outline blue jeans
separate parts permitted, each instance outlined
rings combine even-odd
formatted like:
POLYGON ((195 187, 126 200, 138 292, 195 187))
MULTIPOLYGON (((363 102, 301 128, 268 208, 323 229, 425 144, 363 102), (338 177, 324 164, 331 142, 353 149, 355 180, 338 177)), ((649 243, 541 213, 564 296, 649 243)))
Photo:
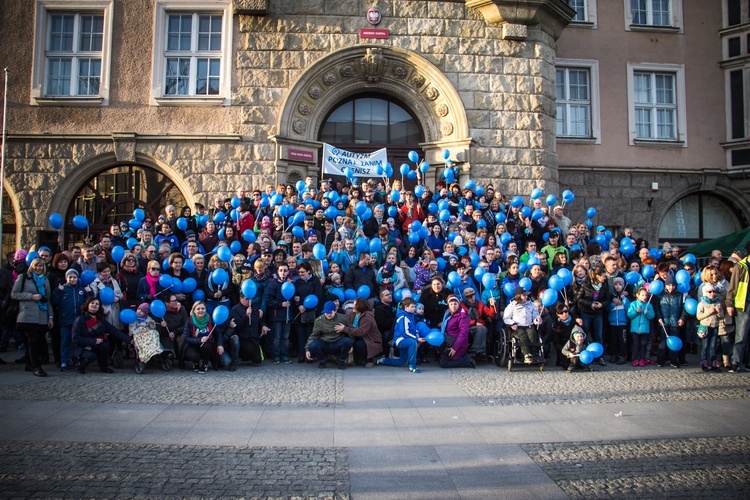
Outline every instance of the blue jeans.
POLYGON ((736 365, 741 365, 744 360, 744 353, 747 341, 748 329, 750 329, 750 307, 746 307, 744 312, 740 312, 735 309, 736 325, 733 350, 731 362, 736 365))
POLYGON ((454 358, 441 357, 439 360, 439 366, 442 368, 456 368, 471 367, 471 359, 468 353, 458 358, 452 359, 454 358))
POLYGON ((305 359, 305 347, 313 329, 313 323, 299 323, 298 321, 295 325, 297 335, 298 345, 298 359, 305 359))
POLYGON ((581 313, 581 318, 583 322, 583 327, 587 334, 589 342, 596 342, 603 345, 603 318, 602 314, 593 315, 585 313, 581 313))
POLYGON ((648 351, 650 344, 650 335, 647 333, 642 334, 631 332, 632 344, 632 359, 633 361, 645 359, 650 356, 648 351))
POLYGON ((707 336, 702 339, 701 360, 709 361, 709 364, 716 359, 716 348, 718 337, 718 328, 714 327, 708 327, 707 332, 707 336))
POLYGON ((239 353, 240 347, 239 337, 233 336, 224 342, 224 351, 219 358, 219 367, 227 367, 233 364, 236 366, 240 363, 239 353))
POLYGON ((278 358, 283 357, 288 359, 289 353, 289 339, 291 326, 291 322, 272 322, 270 325, 273 342, 273 357, 278 358))
POLYGON ((415 368, 417 361, 417 352, 418 342, 414 339, 406 337, 401 339, 397 346, 400 353, 400 358, 395 359, 385 358, 383 359, 381 364, 388 366, 404 366, 408 364, 410 368, 415 368))
POLYGON ((71 356, 72 340, 72 325, 68 325, 66 326, 60 326, 61 344, 61 362, 66 364, 70 363, 71 356))
POLYGON ((329 354, 336 355, 339 361, 346 362, 349 351, 353 345, 353 340, 348 337, 343 337, 333 342, 326 342, 320 339, 312 341, 308 349, 312 357, 316 358, 320 361, 325 361, 325 357, 329 354))

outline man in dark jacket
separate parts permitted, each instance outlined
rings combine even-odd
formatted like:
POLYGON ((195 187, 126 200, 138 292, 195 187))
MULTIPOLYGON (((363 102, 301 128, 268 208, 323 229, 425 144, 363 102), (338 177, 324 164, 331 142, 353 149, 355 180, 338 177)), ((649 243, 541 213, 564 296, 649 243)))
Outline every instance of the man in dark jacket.
POLYGON ((230 310, 230 325, 234 323, 234 327, 227 330, 221 335, 220 344, 225 348, 220 358, 220 365, 227 367, 228 371, 236 371, 238 363, 242 360, 248 360, 257 365, 263 362, 263 355, 260 346, 261 336, 265 335, 270 329, 266 326, 262 326, 258 307, 253 307, 250 300, 241 293, 239 303, 230 310))
POLYGON ((393 333, 396 317, 396 310, 393 303, 393 293, 389 290, 385 289, 380 291, 379 298, 381 300, 375 302, 374 309, 374 316, 379 329, 382 335, 382 344, 386 352, 393 338, 393 333))
POLYGON ((367 286, 371 292, 371 296, 377 293, 378 289, 375 272, 370 265, 371 261, 371 257, 369 253, 365 252, 360 252, 357 266, 350 266, 345 273, 344 282, 345 289, 352 289, 356 291, 363 285, 367 286))

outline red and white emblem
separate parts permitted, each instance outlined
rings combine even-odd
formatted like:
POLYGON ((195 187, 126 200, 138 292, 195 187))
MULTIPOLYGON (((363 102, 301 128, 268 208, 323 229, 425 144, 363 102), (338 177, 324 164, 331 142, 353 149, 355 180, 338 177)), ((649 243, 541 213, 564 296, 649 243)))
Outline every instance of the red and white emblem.
POLYGON ((370 24, 375 25, 379 24, 381 22, 382 18, 381 12, 379 8, 370 8, 367 13, 367 20, 370 24))

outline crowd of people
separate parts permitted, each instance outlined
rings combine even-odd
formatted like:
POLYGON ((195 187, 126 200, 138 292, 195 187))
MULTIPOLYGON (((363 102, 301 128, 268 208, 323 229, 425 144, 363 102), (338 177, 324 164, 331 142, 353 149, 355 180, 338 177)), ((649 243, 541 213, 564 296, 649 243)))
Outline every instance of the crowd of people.
POLYGON ((23 356, 17 360, 36 376, 46 376, 43 366, 53 361, 59 370, 77 369, 82 375, 95 360, 101 372, 111 372, 112 353, 118 350, 144 364, 154 358, 172 360, 181 368, 205 373, 210 369, 236 370, 240 363, 334 363, 340 369, 353 364, 404 366, 418 374, 420 365, 433 362, 444 368, 473 367, 497 355, 502 331, 517 340, 522 363, 545 362, 540 353, 568 372, 613 363, 643 367, 651 363, 677 368, 687 364, 686 353, 700 354, 700 367, 706 371, 742 371, 747 363, 748 295, 748 244, 725 259, 718 250, 703 266, 668 242, 658 249, 626 228, 618 236, 591 222, 596 210, 587 209, 589 220, 573 223, 565 214, 565 204, 536 190, 530 198, 506 197, 492 186, 439 181, 433 191, 419 184, 410 192, 398 180, 358 179, 342 184, 328 179, 316 186, 310 178, 292 185, 270 186, 247 193, 242 187, 231 197, 216 196, 208 209, 201 203, 178 210, 170 205, 155 220, 139 208, 130 220, 112 224, 109 230, 70 247, 22 249, 8 255, 0 277, 0 305, 4 319, 0 350, 8 350, 11 338, 23 356), (593 361, 582 354, 591 341, 603 346, 593 361))

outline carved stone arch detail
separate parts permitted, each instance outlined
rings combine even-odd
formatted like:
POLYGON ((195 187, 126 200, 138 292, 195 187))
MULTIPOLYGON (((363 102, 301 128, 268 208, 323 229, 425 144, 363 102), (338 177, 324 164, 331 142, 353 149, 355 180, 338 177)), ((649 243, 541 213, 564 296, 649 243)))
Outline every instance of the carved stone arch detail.
POLYGON ((277 138, 316 143, 320 128, 327 114, 345 98, 364 92, 373 91, 394 97, 410 110, 422 126, 425 143, 433 143, 446 140, 461 141, 469 139, 469 129, 465 109, 458 93, 446 76, 428 60, 417 54, 397 48, 372 45, 360 45, 339 50, 320 59, 301 75, 292 87, 280 113, 277 125, 277 138))

